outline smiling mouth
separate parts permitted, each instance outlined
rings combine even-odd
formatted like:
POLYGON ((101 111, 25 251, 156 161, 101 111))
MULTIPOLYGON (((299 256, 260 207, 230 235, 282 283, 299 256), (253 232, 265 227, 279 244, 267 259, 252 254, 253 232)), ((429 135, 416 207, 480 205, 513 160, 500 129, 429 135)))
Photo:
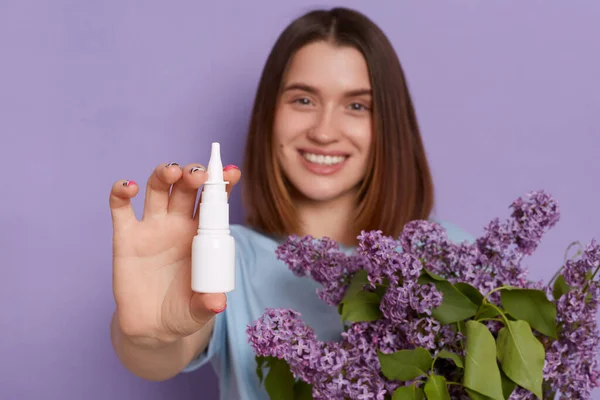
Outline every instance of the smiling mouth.
POLYGON ((331 155, 317 154, 304 151, 300 151, 301 156, 311 163, 319 165, 330 166, 339 164, 345 161, 349 157, 346 155, 331 155))

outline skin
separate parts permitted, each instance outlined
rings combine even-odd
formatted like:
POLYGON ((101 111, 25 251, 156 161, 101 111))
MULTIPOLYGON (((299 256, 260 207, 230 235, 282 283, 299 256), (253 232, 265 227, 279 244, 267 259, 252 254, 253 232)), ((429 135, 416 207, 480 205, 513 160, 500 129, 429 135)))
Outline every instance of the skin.
MULTIPOLYGON (((139 192, 138 184, 120 180, 113 185, 109 201, 113 225, 113 289, 116 305, 111 324, 111 339, 116 353, 124 366, 137 376, 150 380, 161 381, 177 375, 193 358, 206 349, 213 329, 214 316, 226 307, 226 294, 199 294, 191 291, 191 242, 197 231, 198 220, 193 211, 198 190, 208 177, 204 170, 189 171, 198 164, 184 166, 159 164, 148 179, 142 219, 136 219, 130 202, 139 192)), ((355 50, 321 42, 309 45, 297 52, 285 74, 282 93, 277 105, 274 132, 278 162, 295 189, 293 195, 306 234, 330 237, 343 243, 352 240, 347 233, 347 219, 355 204, 356 187, 364 177, 372 138, 370 83, 367 66, 361 54, 355 50), (299 149, 341 152, 347 156, 342 167, 329 175, 316 170, 299 156, 299 149)), ((226 168, 224 179, 230 182, 227 188, 229 194, 242 176, 238 168, 226 168)))
POLYGON ((274 125, 274 136, 278 161, 284 173, 295 188, 294 198, 305 233, 318 237, 327 236, 344 243, 351 243, 355 238, 347 236, 348 216, 355 206, 355 197, 357 186, 365 176, 372 139, 372 100, 368 68, 365 59, 359 51, 350 47, 339 47, 326 42, 317 42, 308 45, 298 51, 291 61, 282 84, 283 89, 277 107, 274 125), (328 154, 341 154, 347 157, 342 167, 334 171, 313 171, 301 155, 303 150, 328 154))

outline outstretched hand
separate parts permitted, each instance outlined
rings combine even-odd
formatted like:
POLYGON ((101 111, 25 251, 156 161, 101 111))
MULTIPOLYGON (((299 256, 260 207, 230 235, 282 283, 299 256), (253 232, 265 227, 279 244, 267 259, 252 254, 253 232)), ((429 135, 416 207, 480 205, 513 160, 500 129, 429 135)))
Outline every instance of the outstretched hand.
MULTIPOLYGON (((183 168, 175 163, 158 165, 147 181, 142 220, 136 218, 130 200, 139 193, 139 186, 133 181, 117 181, 112 188, 109 201, 113 225, 113 288, 121 331, 131 338, 169 343, 196 332, 227 305, 225 293, 211 294, 196 293, 191 290, 191 245, 198 228, 198 213, 194 213, 198 191, 208 177, 204 167, 199 164, 190 164, 183 168)), ((224 179, 229 182, 227 189, 228 196, 241 177, 241 172, 235 167, 224 167, 224 179)))

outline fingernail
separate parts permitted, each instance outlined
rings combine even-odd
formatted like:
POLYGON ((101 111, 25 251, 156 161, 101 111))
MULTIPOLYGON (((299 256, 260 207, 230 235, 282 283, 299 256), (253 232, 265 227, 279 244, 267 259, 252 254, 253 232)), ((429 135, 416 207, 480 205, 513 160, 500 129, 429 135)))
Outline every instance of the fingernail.
POLYGON ((227 305, 226 303, 221 309, 218 309, 214 310, 216 309, 211 310, 213 313, 218 314, 222 312, 226 309, 227 305))
POLYGON ((167 164, 166 167, 173 166, 178 166, 179 164, 175 162, 171 162, 167 164))
POLYGON ((228 171, 232 169, 240 169, 235 165, 231 164, 226 166, 223 168, 224 171, 228 171))
POLYGON ((206 171, 203 167, 199 166, 195 166, 190 169, 190 173, 193 174, 194 172, 201 171, 206 171))
POLYGON ((136 182, 131 180, 127 180, 123 182, 123 186, 129 187, 127 186, 129 186, 137 184, 136 183, 136 182))

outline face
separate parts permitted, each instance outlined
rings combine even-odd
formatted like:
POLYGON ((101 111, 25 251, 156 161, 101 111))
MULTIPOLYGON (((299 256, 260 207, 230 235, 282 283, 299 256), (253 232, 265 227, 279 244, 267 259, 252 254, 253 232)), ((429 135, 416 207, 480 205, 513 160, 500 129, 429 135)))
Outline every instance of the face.
POLYGON ((312 201, 329 201, 354 192, 365 175, 372 138, 372 110, 371 88, 367 64, 362 54, 354 48, 337 46, 323 42, 317 42, 301 48, 291 60, 282 83, 282 90, 276 109, 274 128, 274 136, 276 155, 283 172, 297 191, 298 195, 312 201))

